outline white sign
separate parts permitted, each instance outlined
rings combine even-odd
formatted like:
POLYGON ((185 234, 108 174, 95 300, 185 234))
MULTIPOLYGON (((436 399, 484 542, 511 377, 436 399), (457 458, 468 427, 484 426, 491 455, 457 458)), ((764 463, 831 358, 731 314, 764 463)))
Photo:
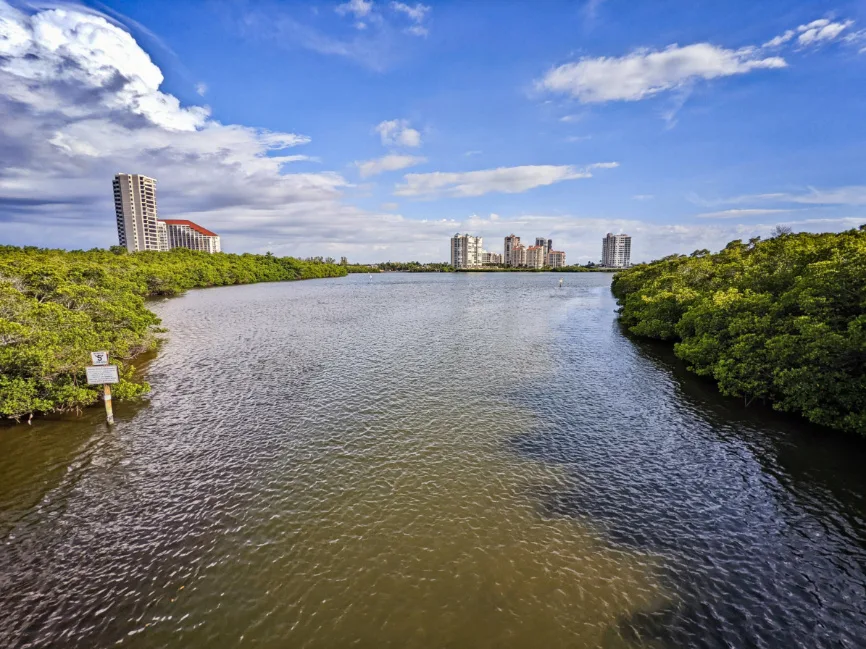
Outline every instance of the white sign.
POLYGON ((119 383, 118 370, 116 365, 107 365, 105 366, 90 366, 86 367, 86 371, 88 384, 114 384, 119 383))
POLYGON ((98 351, 96 352, 90 352, 91 357, 92 361, 92 365, 99 366, 105 366, 109 364, 108 351, 98 351))

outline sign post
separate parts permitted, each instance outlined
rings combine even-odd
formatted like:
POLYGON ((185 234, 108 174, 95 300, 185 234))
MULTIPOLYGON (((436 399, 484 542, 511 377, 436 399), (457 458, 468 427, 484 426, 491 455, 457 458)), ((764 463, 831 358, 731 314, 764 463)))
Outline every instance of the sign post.
POLYGON ((106 413, 107 422, 110 426, 114 424, 114 420, 112 402, 112 398, 110 386, 108 383, 103 385, 104 391, 104 401, 106 413))
POLYGON ((104 388, 104 400, 108 425, 114 422, 110 384, 119 383, 118 369, 116 365, 108 365, 108 352, 104 351, 98 352, 91 352, 91 358, 94 365, 86 367, 87 380, 89 385, 98 384, 102 384, 104 388))

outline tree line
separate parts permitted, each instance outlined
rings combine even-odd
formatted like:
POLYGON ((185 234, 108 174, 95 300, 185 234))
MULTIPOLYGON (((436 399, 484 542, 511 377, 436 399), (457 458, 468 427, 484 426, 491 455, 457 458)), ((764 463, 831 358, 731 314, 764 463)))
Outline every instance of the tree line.
POLYGON ((90 363, 89 351, 108 350, 112 364, 118 365, 121 382, 113 387, 114 398, 127 399, 147 393, 150 387, 136 376, 132 360, 142 352, 156 348, 160 319, 145 306, 147 297, 176 295, 193 288, 342 276, 347 275, 346 267, 317 260, 305 260, 267 255, 207 253, 175 248, 168 252, 139 252, 129 255, 123 247, 72 252, 31 247, 0 246, 0 417, 19 419, 33 414, 76 410, 96 402, 99 396, 98 386, 87 386, 84 368, 90 363))
POLYGON ((401 262, 396 262, 389 261, 376 264, 379 269, 383 271, 418 272, 453 272, 453 268, 449 263, 437 262, 422 263, 417 261, 401 262))
POLYGON ((782 411, 798 413, 816 424, 866 435, 866 224, 857 230, 822 234, 778 232, 772 239, 734 240, 716 255, 700 249, 689 256, 675 255, 627 269, 613 277, 612 291, 620 304, 620 321, 634 335, 674 342, 675 353, 697 374, 715 379, 723 395, 741 397, 747 405, 759 399, 782 411))

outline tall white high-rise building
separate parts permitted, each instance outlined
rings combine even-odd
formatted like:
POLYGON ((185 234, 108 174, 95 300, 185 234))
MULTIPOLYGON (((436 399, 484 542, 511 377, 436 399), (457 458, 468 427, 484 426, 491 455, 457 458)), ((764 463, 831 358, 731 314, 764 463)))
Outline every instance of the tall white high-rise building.
POLYGON ((515 266, 519 264, 514 263, 514 249, 520 246, 520 237, 516 235, 512 234, 504 238, 504 246, 503 263, 507 266, 515 266))
POLYGON ((156 180, 145 175, 118 173, 113 180, 113 187, 119 244, 131 252, 150 250, 168 250, 160 244, 166 240, 160 238, 157 216, 156 191, 156 180))
POLYGON ((451 264, 453 268, 457 269, 478 268, 482 266, 482 259, 483 249, 481 237, 475 237, 471 235, 457 233, 451 239, 451 264))
POLYGON ((602 265, 607 267, 622 268, 627 268, 630 264, 631 237, 626 234, 622 234, 614 235, 609 232, 603 240, 602 260, 602 265))

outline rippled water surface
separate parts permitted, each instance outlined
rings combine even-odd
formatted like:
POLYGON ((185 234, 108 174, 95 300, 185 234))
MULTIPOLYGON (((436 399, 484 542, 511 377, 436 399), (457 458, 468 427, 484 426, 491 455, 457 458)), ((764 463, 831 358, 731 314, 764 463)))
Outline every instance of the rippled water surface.
POLYGON ((631 341, 617 327, 607 274, 566 275, 563 290, 551 274, 385 275, 195 291, 154 305, 172 333, 147 370, 153 397, 142 405, 115 405, 119 423, 109 431, 98 408, 79 418, 0 429, 0 647, 344 647, 866 647, 866 450, 863 443, 716 396, 712 387, 682 372, 667 348, 631 341))

